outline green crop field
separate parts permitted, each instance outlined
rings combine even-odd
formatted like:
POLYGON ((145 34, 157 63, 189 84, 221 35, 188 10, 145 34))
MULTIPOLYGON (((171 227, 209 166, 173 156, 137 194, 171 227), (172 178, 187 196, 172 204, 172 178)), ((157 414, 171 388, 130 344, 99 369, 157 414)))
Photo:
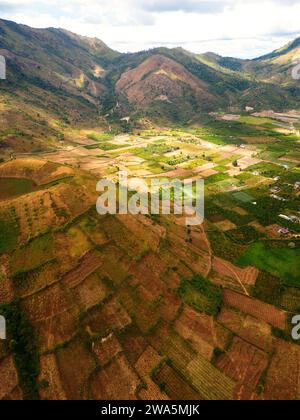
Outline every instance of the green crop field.
POLYGON ((249 247, 245 253, 238 258, 237 263, 242 266, 248 266, 252 265, 260 269, 280 278, 288 285, 292 285, 300 287, 300 249, 295 249, 281 248, 271 249, 261 242, 257 242, 249 247))

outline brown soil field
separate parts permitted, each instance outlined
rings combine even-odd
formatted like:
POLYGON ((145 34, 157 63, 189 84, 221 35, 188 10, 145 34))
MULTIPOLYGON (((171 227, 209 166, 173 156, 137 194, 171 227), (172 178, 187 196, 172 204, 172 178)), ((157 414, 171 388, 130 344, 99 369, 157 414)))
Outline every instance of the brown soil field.
POLYGON ((36 337, 38 337, 37 345, 40 352, 45 352, 51 350, 56 347, 70 340, 75 334, 78 323, 78 318, 79 314, 78 309, 74 308, 60 314, 47 319, 36 322, 32 324, 36 337))
POLYGON ((109 335, 109 336, 102 339, 99 339, 95 342, 94 342, 92 347, 93 351, 97 357, 98 361, 101 366, 105 366, 120 353, 122 352, 122 348, 120 343, 115 335, 113 333, 109 335))
POLYGON ((167 322, 172 322, 175 318, 181 305, 181 299, 177 296, 172 293, 173 292, 166 291, 164 294, 162 306, 161 304, 160 309, 160 314, 163 319, 167 322))
POLYGON ((269 324, 276 328, 283 330, 285 330, 286 326, 287 313, 273 306, 251 298, 226 289, 224 292, 224 303, 227 305, 237 309, 269 324))
POLYGON ((148 345, 146 339, 142 335, 140 331, 136 328, 130 328, 125 334, 120 336, 120 340, 122 344, 122 347, 127 358, 130 363, 134 365, 141 356, 146 349, 148 345))
POLYGON ((88 380, 96 367, 96 363, 93 357, 86 347, 85 344, 78 341, 73 341, 68 346, 57 351, 57 361, 61 378, 63 382, 66 393, 68 399, 72 400, 79 399, 88 399, 88 380))
POLYGON ((218 322, 225 326, 229 330, 243 339, 264 351, 272 354, 274 347, 274 340, 272 336, 272 331, 270 325, 264 322, 254 318, 252 316, 239 312, 223 307, 218 317, 218 322))
POLYGON ((184 311, 176 322, 175 328, 179 335, 189 342, 196 351, 208 360, 210 361, 213 355, 213 352, 215 348, 225 349, 229 341, 217 334, 217 329, 213 317, 203 314, 199 314, 187 306, 185 306, 184 311))
POLYGON ((131 289, 129 285, 121 288, 118 292, 118 296, 120 301, 132 318, 136 319, 137 326, 138 326, 143 334, 147 334, 157 323, 160 319, 159 307, 162 303, 160 298, 153 297, 143 286, 132 288, 131 289))
POLYGON ((109 334, 111 329, 121 331, 132 323, 132 321, 129 315, 119 302, 114 298, 106 304, 104 306, 101 310, 93 311, 89 316, 86 321, 86 325, 88 325, 93 333, 98 333, 102 336, 106 336, 109 334))
POLYGON ((95 375, 91 384, 91 391, 95 400, 118 400, 121 395, 124 400, 136 400, 137 398, 136 394, 138 387, 142 385, 141 381, 134 370, 132 369, 127 360, 123 355, 119 355, 107 366, 95 375))
POLYGON ((147 288, 160 287, 160 277, 162 273, 166 270, 167 266, 163 259, 159 258, 157 254, 151 252, 144 256, 144 257, 141 261, 131 264, 129 270, 130 273, 140 280, 143 285, 147 288))
POLYGON ((5 398, 8 395, 17 387, 18 383, 18 376, 13 360, 12 356, 10 356, 1 360, 0 361, 0 379, 1 377, 0 386, 0 400, 5 398))
POLYGON ((54 354, 50 354, 48 355, 44 355, 40 357, 40 374, 38 379, 40 383, 42 381, 47 381, 48 386, 40 390, 40 395, 43 400, 65 400, 67 399, 61 380, 60 374, 57 365, 56 358, 54 354))
POLYGON ((169 400, 168 396, 163 392, 162 392, 157 384, 153 382, 151 376, 151 372, 158 366, 162 359, 162 357, 149 345, 140 357, 135 365, 136 370, 143 381, 145 386, 139 391, 138 396, 144 400, 169 400))
POLYGON ((102 262, 98 255, 93 251, 91 251, 84 255, 84 256, 79 262, 78 266, 65 275, 63 279, 65 286, 69 288, 75 288, 89 276, 97 270, 102 264, 102 262))
POLYGON ((261 397, 246 386, 243 384, 238 384, 234 390, 234 400, 241 401, 253 401, 261 400, 261 397))
POLYGON ((47 319, 67 311, 74 306, 72 295, 64 290, 60 284, 55 284, 40 292, 28 297, 22 301, 22 307, 27 311, 30 322, 35 322, 47 319))
POLYGON ((108 288, 100 279, 98 275, 95 273, 88 277, 82 282, 74 289, 79 301, 79 305, 82 310, 87 310, 96 305, 100 303, 107 297, 108 293, 108 288))
POLYGON ((171 400, 177 400, 198 401, 203 399, 198 392, 191 387, 183 378, 179 373, 178 373, 171 367, 166 364, 165 363, 155 376, 156 381, 163 387, 165 392, 171 400))
POLYGON ((13 160, 5 163, 0 166, 0 177, 17 178, 26 178, 31 179, 31 177, 45 165, 45 161, 39 159, 29 158, 24 158, 22 159, 13 160))
POLYGON ((56 262, 49 262, 37 270, 33 271, 27 273, 18 280, 14 279, 14 288, 16 295, 23 298, 28 297, 37 293, 59 281, 60 277, 59 267, 56 262))
POLYGON ((298 346, 290 344, 278 339, 276 342, 276 350, 269 369, 265 383, 264 398, 270 400, 299 400, 300 396, 300 355, 298 346))
POLYGON ((14 300, 14 292, 11 279, 10 278, 9 260, 7 256, 4 255, 0 257, 0 280, 1 284, 0 293, 0 304, 8 303, 14 300))
POLYGON ((212 262, 212 268, 211 279, 218 284, 227 287, 232 288, 237 291, 248 294, 249 287, 255 285, 259 272, 255 267, 251 267, 241 268, 236 266, 228 261, 222 259, 217 257, 213 257, 212 262))
POLYGON ((182 261, 195 272, 200 274, 206 277, 210 270, 211 261, 211 257, 208 251, 204 251, 193 246, 193 244, 188 243, 184 240, 175 235, 170 233, 168 235, 168 239, 170 242, 170 246, 173 254, 177 255, 177 258, 182 261))
POLYGON ((60 284, 56 283, 48 288, 34 295, 28 297, 22 301, 22 306, 28 316, 29 320, 32 324, 38 338, 38 345, 40 349, 47 350, 70 339, 74 334, 76 330, 77 319, 79 315, 79 310, 75 304, 73 295, 69 292, 62 288, 60 284))
POLYGON ((51 227, 58 227, 64 224, 71 215, 71 214, 67 206, 63 201, 60 194, 64 191, 64 185, 58 185, 47 190, 43 190, 24 195, 20 198, 16 198, 8 202, 8 204, 3 204, 2 208, 5 209, 5 206, 14 208, 19 221, 21 235, 19 241, 24 244, 31 238, 41 234, 51 227))
POLYGON ((215 226, 221 230, 225 232, 231 230, 235 229, 237 226, 235 224, 228 220, 225 220, 215 223, 215 226))
POLYGON ((23 400, 23 393, 22 389, 18 386, 14 388, 9 394, 5 396, 5 400, 12 401, 18 401, 23 400))
POLYGON ((207 178, 218 173, 216 170, 212 169, 206 169, 208 170, 200 171, 199 173, 203 178, 207 178))
POLYGON ((166 233, 165 228, 152 222, 151 219, 145 217, 141 215, 136 216, 128 215, 118 215, 117 217, 120 222, 125 225, 127 229, 133 233, 137 237, 142 239, 153 252, 157 251, 159 247, 161 239, 164 238, 166 233))
POLYGON ((263 373, 268 365, 268 355, 262 351, 237 337, 234 337, 233 342, 231 346, 230 351, 218 358, 216 365, 220 370, 237 382, 244 384, 250 389, 255 390, 263 373))

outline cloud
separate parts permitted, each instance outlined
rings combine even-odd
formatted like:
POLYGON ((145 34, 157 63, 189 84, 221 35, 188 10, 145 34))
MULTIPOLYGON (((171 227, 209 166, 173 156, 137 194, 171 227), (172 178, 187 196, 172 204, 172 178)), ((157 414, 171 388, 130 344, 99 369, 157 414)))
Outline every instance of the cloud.
POLYGON ((173 12, 180 11, 198 13, 217 13, 223 11, 227 5, 229 1, 215 0, 184 0, 186 1, 178 0, 145 0, 140 2, 141 7, 145 10, 158 13, 163 12, 173 12))
POLYGON ((0 0, 0 9, 2 18, 9 19, 35 27, 61 27, 83 35, 100 38, 110 46, 123 51, 136 51, 161 45, 173 47, 180 46, 198 53, 209 50, 225 55, 244 57, 252 57, 266 53, 280 46, 300 34, 300 0, 68 0, 0 0))

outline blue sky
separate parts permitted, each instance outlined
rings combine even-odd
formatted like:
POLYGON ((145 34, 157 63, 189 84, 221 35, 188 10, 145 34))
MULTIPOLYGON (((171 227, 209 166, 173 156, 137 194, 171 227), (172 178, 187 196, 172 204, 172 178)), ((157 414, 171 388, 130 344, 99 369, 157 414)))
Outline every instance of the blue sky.
POLYGON ((212 51, 222 55, 246 58, 253 58, 275 49, 300 35, 300 0, 67 0, 0 0, 0 17, 35 27, 61 27, 83 35, 100 38, 110 46, 120 51, 135 51, 160 46, 174 47, 179 46, 197 53, 212 51))

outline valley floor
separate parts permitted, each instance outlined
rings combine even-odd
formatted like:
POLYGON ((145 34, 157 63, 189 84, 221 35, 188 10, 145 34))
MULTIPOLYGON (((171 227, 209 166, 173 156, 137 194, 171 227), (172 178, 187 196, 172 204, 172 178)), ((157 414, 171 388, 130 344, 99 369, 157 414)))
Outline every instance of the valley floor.
POLYGON ((300 174, 299 112, 285 114, 233 115, 215 114, 210 124, 191 128, 155 129, 114 136, 108 133, 92 132, 78 144, 63 144, 53 152, 17 154, 0 166, 0 312, 8 319, 8 341, 0 341, 0 399, 40 398, 45 399, 221 399, 300 399, 300 346, 291 337, 291 318, 300 311, 300 174), (104 176, 116 181, 118 171, 127 171, 130 177, 139 177, 148 180, 154 177, 205 179, 205 223, 200 226, 186 226, 183 216, 99 216, 96 212, 96 182, 104 176))

